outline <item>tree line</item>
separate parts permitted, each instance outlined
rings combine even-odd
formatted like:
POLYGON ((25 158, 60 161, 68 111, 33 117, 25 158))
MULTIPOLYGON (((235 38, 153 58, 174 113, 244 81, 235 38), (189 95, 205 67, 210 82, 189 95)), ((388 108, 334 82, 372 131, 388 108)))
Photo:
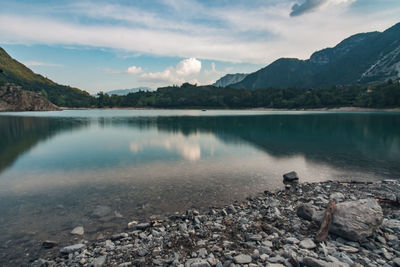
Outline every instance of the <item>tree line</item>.
POLYGON ((155 108, 215 108, 219 109, 238 108, 272 108, 293 109, 316 108, 354 107, 377 108, 389 108, 400 107, 400 85, 399 81, 389 81, 385 83, 373 86, 354 85, 348 86, 335 86, 328 88, 311 89, 297 88, 290 88, 284 89, 270 88, 253 90, 226 88, 210 86, 199 86, 185 83, 181 86, 171 86, 159 88, 155 91, 141 91, 129 94, 125 96, 111 95, 100 92, 97 97, 91 100, 91 105, 99 108, 108 107, 132 107, 155 108))

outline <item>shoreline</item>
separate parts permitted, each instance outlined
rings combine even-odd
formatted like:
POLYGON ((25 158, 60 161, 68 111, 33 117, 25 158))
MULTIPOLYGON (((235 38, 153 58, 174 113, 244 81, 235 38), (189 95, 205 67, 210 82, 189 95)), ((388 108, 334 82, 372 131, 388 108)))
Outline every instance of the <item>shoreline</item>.
POLYGON ((400 112, 400 108, 381 108, 383 109, 375 108, 348 107, 328 108, 303 109, 287 109, 265 108, 256 108, 234 109, 202 108, 164 108, 142 107, 115 107, 109 108, 111 107, 97 108, 79 108, 63 107, 59 107, 63 110, 202 110, 207 111, 211 110, 220 111, 291 111, 289 112, 298 111, 300 112, 305 111, 317 111, 340 112, 400 112))
POLYGON ((284 189, 271 192, 267 191, 220 208, 211 208, 207 211, 188 210, 181 214, 174 214, 165 219, 154 219, 148 222, 129 222, 124 233, 116 233, 93 242, 84 241, 62 248, 48 241, 49 249, 43 249, 43 258, 35 261, 32 266, 68 266, 72 265, 87 266, 170 266, 244 266, 359 266, 363 265, 376 266, 399 266, 400 262, 400 213, 398 207, 400 199, 400 180, 385 180, 380 182, 342 182, 332 181, 313 183, 290 184, 284 189), (314 238, 319 228, 320 219, 332 197, 337 200, 336 216, 326 242, 317 243, 314 238), (360 210, 358 216, 371 215, 361 221, 359 226, 361 230, 347 229, 353 227, 357 222, 342 223, 340 231, 334 231, 334 227, 338 227, 341 212, 352 209, 348 207, 341 211, 341 206, 356 204, 357 210, 368 200, 367 208, 373 206, 373 211, 364 212, 360 210), (370 229, 361 229, 370 218, 370 229))
POLYGON ((39 112, 54 111, 77 110, 159 110, 163 111, 180 110, 184 111, 187 110, 210 111, 264 111, 297 112, 295 111, 302 112, 346 112, 350 113, 355 112, 355 113, 362 112, 387 112, 400 113, 400 108, 373 108, 351 107, 323 108, 305 109, 288 109, 266 108, 251 108, 235 109, 213 108, 200 108, 196 107, 192 108, 165 108, 143 107, 105 107, 101 108, 93 107, 82 107, 84 108, 76 107, 59 107, 59 110, 22 110, 18 111, 12 110, 0 110, 0 113, 4 113, 11 112, 15 113, 22 112, 39 112))

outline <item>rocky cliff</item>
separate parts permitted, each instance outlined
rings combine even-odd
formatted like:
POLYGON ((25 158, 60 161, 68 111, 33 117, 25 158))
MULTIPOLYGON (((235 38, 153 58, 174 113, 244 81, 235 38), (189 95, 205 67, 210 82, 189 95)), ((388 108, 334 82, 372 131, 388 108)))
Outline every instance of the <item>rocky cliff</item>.
POLYGON ((48 100, 40 94, 35 92, 22 90, 22 88, 13 84, 6 84, 0 87, 0 111, 52 111, 61 110, 60 108, 53 104, 48 100))
POLYGON ((248 74, 239 73, 235 73, 237 74, 228 74, 224 76, 218 80, 213 84, 213 86, 218 87, 226 87, 232 84, 234 84, 242 81, 247 75, 248 74))

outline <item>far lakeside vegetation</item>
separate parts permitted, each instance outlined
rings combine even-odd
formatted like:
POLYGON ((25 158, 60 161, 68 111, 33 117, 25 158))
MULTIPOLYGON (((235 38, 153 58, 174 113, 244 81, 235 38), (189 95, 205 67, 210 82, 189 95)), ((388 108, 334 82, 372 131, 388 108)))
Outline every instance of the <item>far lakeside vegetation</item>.
POLYGON ((400 84, 398 80, 394 82, 390 80, 383 84, 372 86, 359 85, 343 86, 334 86, 330 88, 312 89, 289 88, 285 89, 270 88, 253 90, 225 88, 210 86, 199 86, 186 83, 179 87, 175 86, 164 87, 160 88, 155 91, 141 91, 123 96, 105 94, 101 92, 93 99, 91 105, 99 108, 126 107, 153 108, 205 108, 228 109, 257 108, 298 109, 330 108, 345 107, 380 108, 393 108, 400 107, 400 84))

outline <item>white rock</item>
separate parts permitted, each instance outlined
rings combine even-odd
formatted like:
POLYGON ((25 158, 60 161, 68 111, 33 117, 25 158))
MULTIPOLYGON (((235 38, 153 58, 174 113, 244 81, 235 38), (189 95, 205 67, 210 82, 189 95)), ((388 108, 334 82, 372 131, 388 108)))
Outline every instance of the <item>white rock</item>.
POLYGON ((240 264, 247 264, 252 262, 252 260, 251 256, 245 254, 241 254, 239 255, 234 257, 234 259, 235 263, 240 264))
POLYGON ((84 235, 84 230, 83 226, 77 226, 79 227, 75 227, 70 233, 74 235, 80 235, 80 236, 84 235))
POLYGON ((303 240, 299 244, 301 248, 307 249, 311 249, 316 248, 316 244, 314 243, 312 239, 308 238, 303 240))
POLYGON ((80 250, 86 246, 83 244, 76 244, 74 245, 68 246, 61 249, 60 252, 63 254, 67 254, 72 253, 76 251, 80 250))

